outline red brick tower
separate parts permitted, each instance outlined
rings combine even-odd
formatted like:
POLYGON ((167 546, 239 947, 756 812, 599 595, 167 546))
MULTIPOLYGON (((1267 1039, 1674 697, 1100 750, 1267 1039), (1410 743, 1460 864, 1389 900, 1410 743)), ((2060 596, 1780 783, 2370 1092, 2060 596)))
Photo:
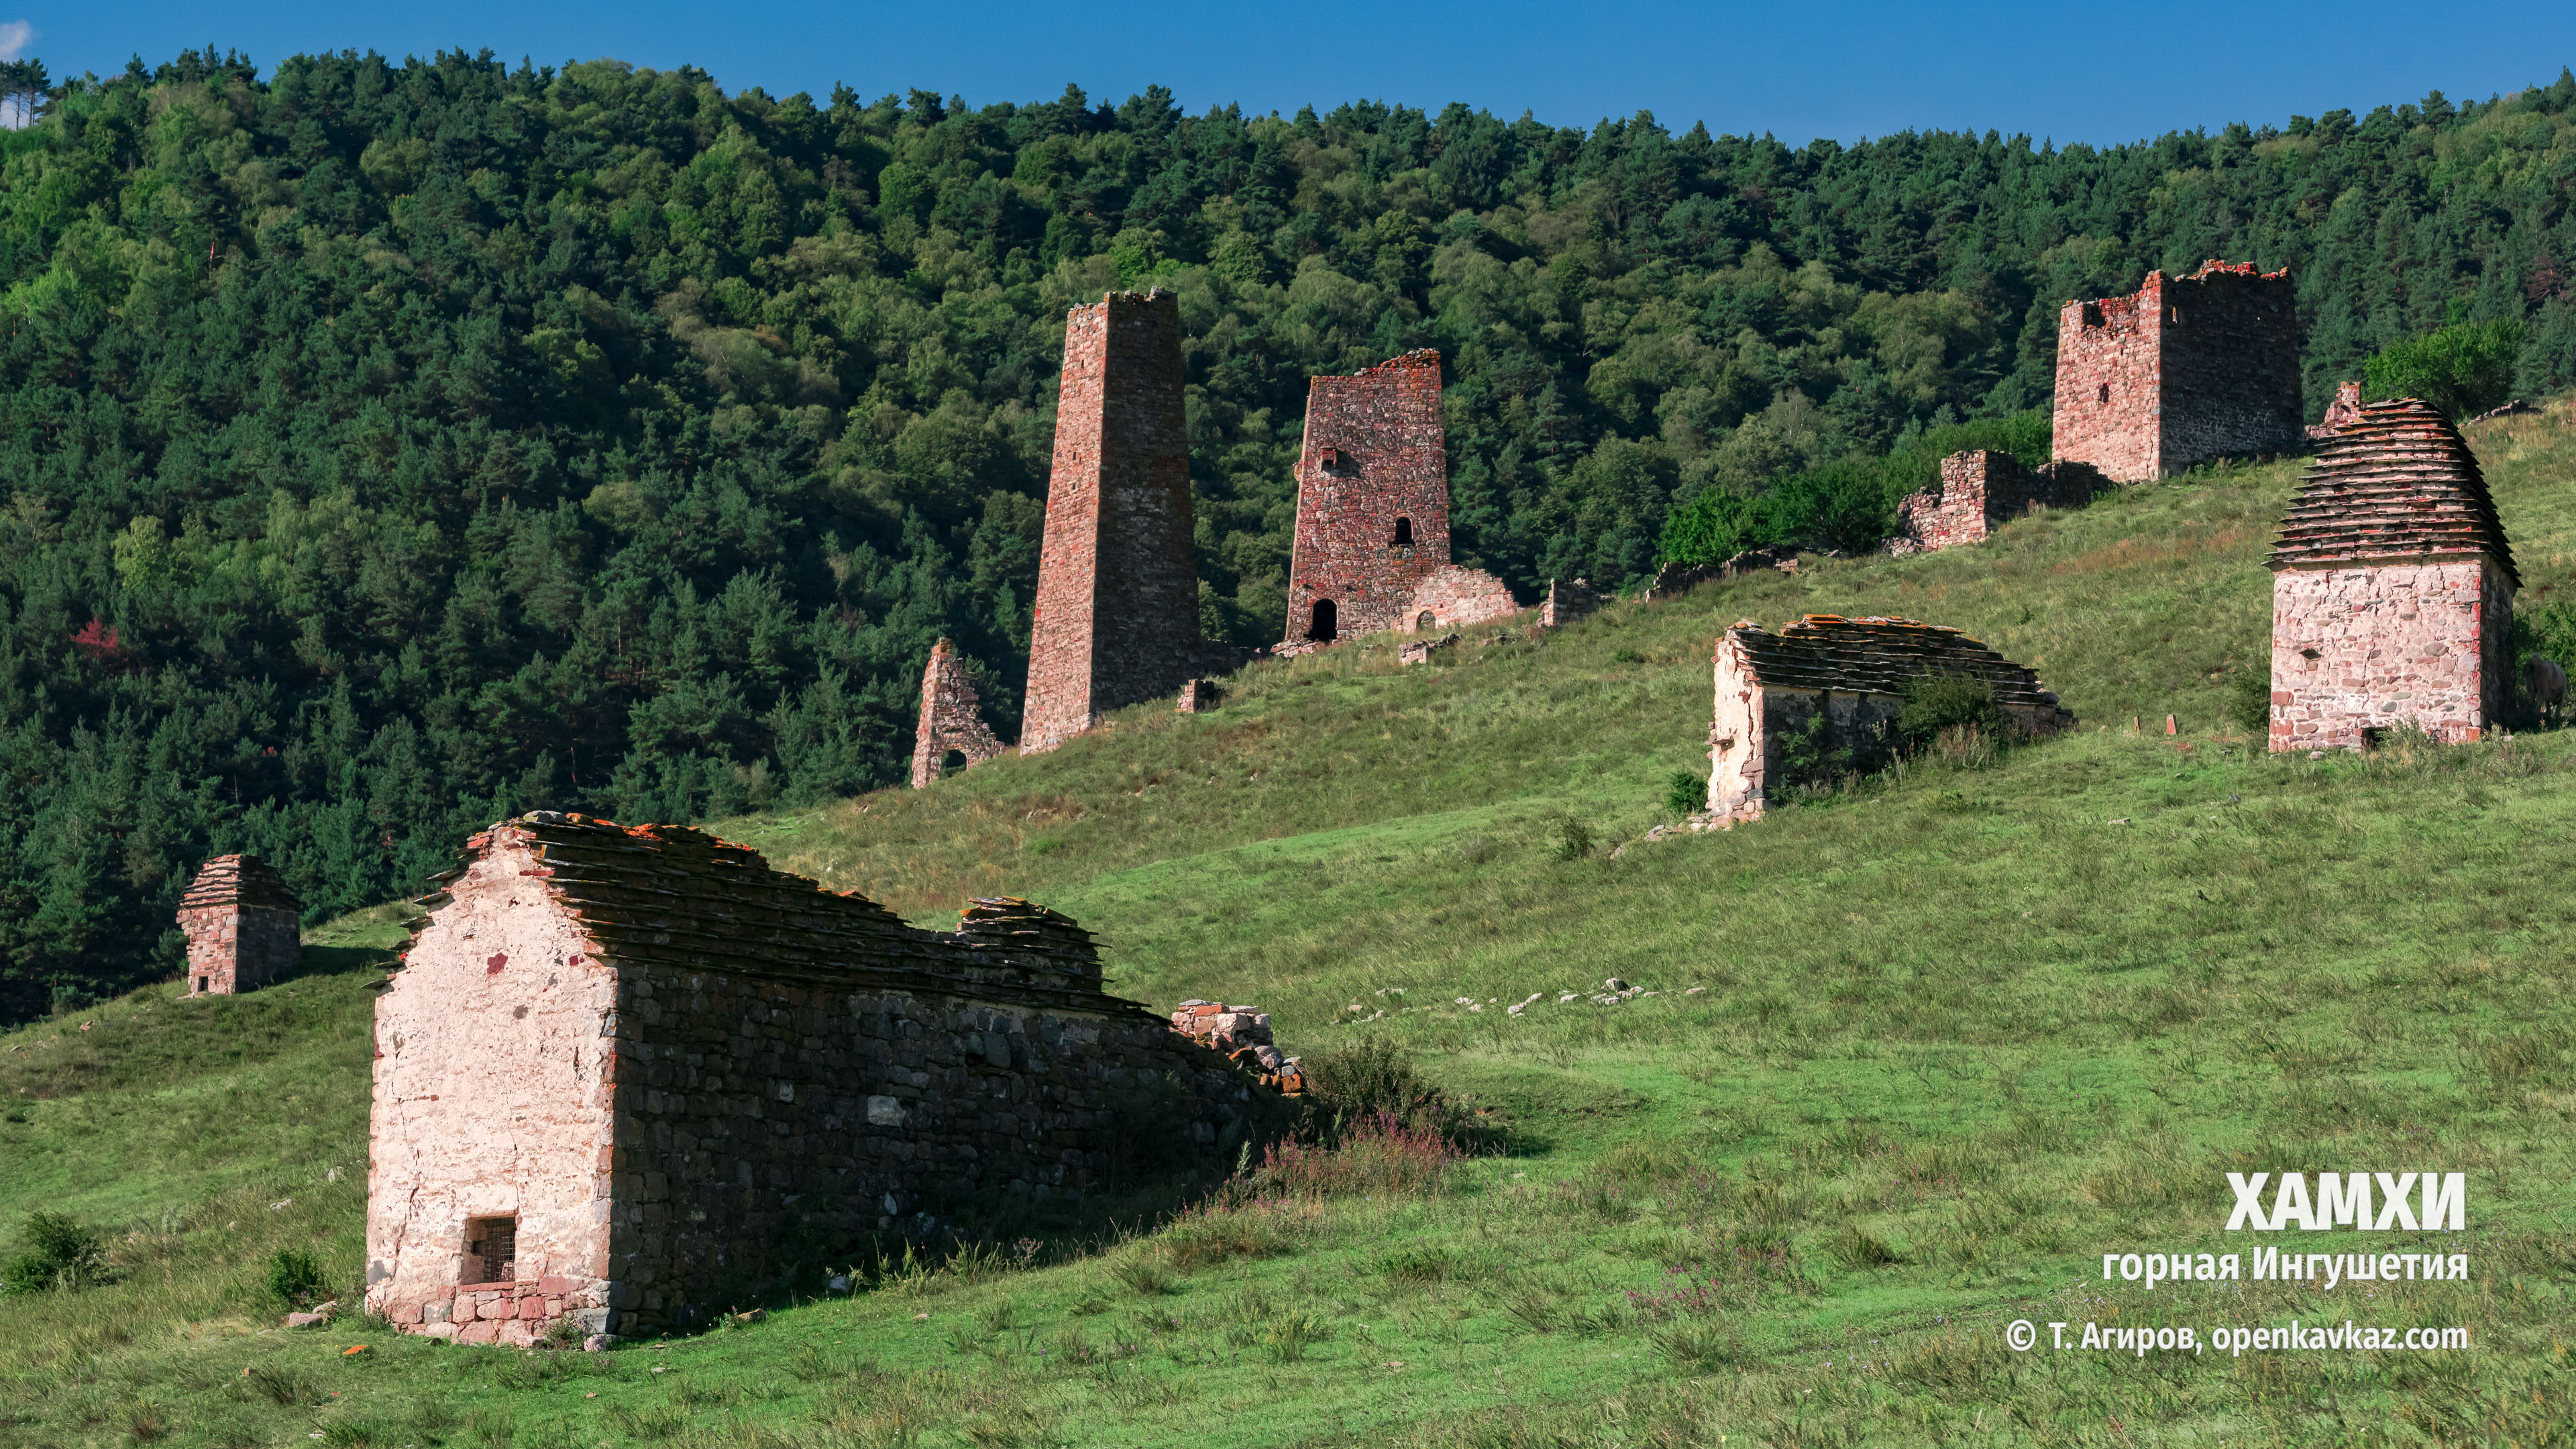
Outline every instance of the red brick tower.
POLYGON ((206 862, 180 903, 176 919, 188 938, 188 995, 237 994, 268 984, 300 958, 299 904, 275 869, 248 855, 225 855, 206 862))
POLYGON ((1158 289, 1150 293, 1112 292, 1099 305, 1074 307, 1068 316, 1053 459, 1036 602, 1021 753, 1045 754, 1116 708, 1174 693, 1198 672, 1198 599, 1177 295, 1158 289))
POLYGON ((1312 377, 1297 479, 1297 503, 1285 638, 1290 642, 1352 636, 1402 627, 1402 611, 1426 577, 1450 562, 1449 505, 1440 399, 1440 354, 1422 349, 1353 375, 1312 377))
POLYGON ((2115 482, 2137 482, 2168 476, 2213 458, 2286 450, 2303 441, 2295 291, 2286 271, 2270 273, 2213 259, 2189 276, 2172 280, 2154 270, 2136 295, 2066 303, 2062 310, 2055 394, 2053 458, 2090 463, 2115 482))

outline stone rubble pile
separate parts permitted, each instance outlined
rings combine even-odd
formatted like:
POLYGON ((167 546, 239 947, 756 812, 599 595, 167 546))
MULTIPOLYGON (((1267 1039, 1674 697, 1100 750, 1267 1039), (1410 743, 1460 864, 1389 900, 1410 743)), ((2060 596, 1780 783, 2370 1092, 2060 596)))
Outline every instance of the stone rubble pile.
POLYGON ((1298 1059, 1283 1056, 1274 1046, 1270 1015, 1251 1007, 1194 999, 1182 1002, 1170 1017, 1173 1030, 1227 1057, 1231 1061, 1259 1072, 1261 1084, 1287 1094, 1302 1093, 1305 1083, 1298 1059))

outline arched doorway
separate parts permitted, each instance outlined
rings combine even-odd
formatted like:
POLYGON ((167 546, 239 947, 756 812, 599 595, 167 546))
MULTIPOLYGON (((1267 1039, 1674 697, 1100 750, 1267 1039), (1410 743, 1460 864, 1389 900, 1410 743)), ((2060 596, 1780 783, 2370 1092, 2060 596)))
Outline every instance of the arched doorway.
POLYGON ((1410 547, 1414 545, 1413 527, 1410 518, 1400 517, 1395 520, 1393 546, 1400 547, 1410 547))
POLYGON ((1311 624, 1307 637, 1310 641, 1329 642, 1337 638, 1337 609, 1333 600, 1323 599, 1315 602, 1312 613, 1311 624))
POLYGON ((1415 632, 1427 632, 1437 627, 1439 622, 1436 614, 1430 610, 1424 610, 1419 613, 1415 621, 1415 632))

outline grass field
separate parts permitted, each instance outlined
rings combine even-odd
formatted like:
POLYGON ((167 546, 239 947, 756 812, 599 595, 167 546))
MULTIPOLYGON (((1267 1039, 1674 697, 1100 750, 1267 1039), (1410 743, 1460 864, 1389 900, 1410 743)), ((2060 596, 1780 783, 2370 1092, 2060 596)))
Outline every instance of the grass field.
MULTIPOLYGON (((2016 523, 1988 545, 1906 560, 1819 561, 1415 669, 1366 644, 1245 671, 1215 714, 1141 710, 1045 759, 998 761, 934 787, 717 826, 780 862, 933 923, 970 894, 1028 894, 1099 932, 1116 992, 1154 1003, 1215 996, 1270 1008, 1291 1051, 1391 1040, 1500 1134, 1501 1152, 1454 1161, 1384 1145, 1254 1178, 1179 1220, 896 1271, 856 1297, 774 1306, 765 1321, 588 1356, 431 1346, 347 1319, 320 1334, 279 1332, 264 1267, 275 1247, 315 1246, 344 1283, 360 1272, 369 952, 399 934, 388 911, 314 939, 307 977, 240 1000, 182 1003, 174 985, 0 1038, 0 1229, 41 1208, 110 1226, 118 1282, 0 1301, 0 1444, 449 1445, 1083 1445, 2562 1444, 2576 1432, 2564 1334, 2576 1272, 2570 807, 2576 735, 2275 760, 2224 723, 2229 675, 2264 663, 2267 538, 2296 466, 2220 469, 2016 523), (1726 834, 1649 838, 1674 771, 1704 771, 1711 638, 1739 616, 1775 625, 1806 612, 1894 613, 1959 625, 2043 674, 2083 727, 1974 769, 1930 763, 1726 834), (2467 1233, 2226 1232, 2229 1171, 2465 1172, 2467 1233), (2104 1282, 2103 1253, 2235 1253, 2464 1252, 2464 1281, 2104 1282), (2138 1353, 2076 1347, 2085 1329, 2287 1327, 2469 1328, 2469 1350, 2138 1353), (1614 975, 1657 993, 1603 1006, 1587 996, 1614 975), (2041 1325, 2035 1351, 2005 1346, 2012 1320, 2041 1325)), ((2563 407, 2476 430, 2534 604, 2576 582, 2576 434, 2563 407)))

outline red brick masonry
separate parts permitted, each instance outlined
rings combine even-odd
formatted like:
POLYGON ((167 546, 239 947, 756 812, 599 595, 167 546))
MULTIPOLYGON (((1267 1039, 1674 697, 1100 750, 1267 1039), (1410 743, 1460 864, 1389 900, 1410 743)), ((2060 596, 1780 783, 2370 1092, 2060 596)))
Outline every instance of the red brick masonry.
POLYGON ((944 637, 936 643, 924 671, 911 779, 913 789, 925 788, 939 779, 945 756, 951 748, 964 754, 967 769, 1004 753, 1006 749, 978 715, 979 698, 954 645, 944 637))
POLYGON ((2324 440, 2283 523, 2270 560, 2274 581, 2270 749, 2363 748, 2394 728, 2412 725, 2441 740, 2475 740, 2492 728, 2511 701, 2511 608, 2519 583, 2511 550, 2475 456, 2455 428, 2432 406, 2411 399, 2358 406, 2352 419, 2324 440))
POLYGON ((2066 303, 2061 312, 2054 409, 2054 458, 2091 463, 2113 481, 2126 483, 2166 477, 2213 458, 2289 450, 2303 444, 2295 289, 2286 271, 2261 274, 2254 266, 2211 259, 2186 278, 2170 279, 2154 270, 2135 295, 2066 303))
POLYGON ((188 994, 237 994, 269 984, 300 960, 299 903, 276 870, 250 855, 225 855, 207 861, 178 905, 177 922, 188 938, 188 994))

